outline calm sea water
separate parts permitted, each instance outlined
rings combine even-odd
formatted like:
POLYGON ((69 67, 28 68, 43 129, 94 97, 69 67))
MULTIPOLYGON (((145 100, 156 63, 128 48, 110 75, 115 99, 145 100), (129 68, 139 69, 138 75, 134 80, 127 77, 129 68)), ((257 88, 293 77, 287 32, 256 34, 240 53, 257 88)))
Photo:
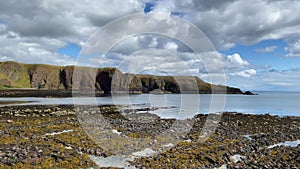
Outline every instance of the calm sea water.
POLYGON ((15 100, 20 101, 37 101, 32 103, 26 103, 26 105, 69 104, 94 104, 101 105, 105 104, 128 105, 132 105, 128 108, 160 107, 162 108, 151 112, 159 115, 164 118, 176 118, 183 119, 191 117, 199 113, 207 113, 228 111, 255 114, 267 114, 283 116, 300 116, 300 92, 256 92, 259 94, 254 96, 242 95, 205 95, 173 94, 157 95, 151 94, 129 95, 119 95, 111 97, 102 97, 94 98, 90 97, 82 98, 38 98, 32 97, 28 98, 0 98, 0 101, 11 101, 15 100))

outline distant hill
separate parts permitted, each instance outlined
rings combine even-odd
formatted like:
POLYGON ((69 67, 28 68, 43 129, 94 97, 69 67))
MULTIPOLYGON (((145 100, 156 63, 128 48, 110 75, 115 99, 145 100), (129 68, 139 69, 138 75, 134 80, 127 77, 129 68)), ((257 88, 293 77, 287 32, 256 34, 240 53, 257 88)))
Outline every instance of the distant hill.
POLYGON ((0 89, 21 88, 28 88, 48 90, 72 90, 72 86, 76 90, 95 90, 106 93, 123 93, 127 92, 134 93, 198 93, 202 93, 206 94, 215 93, 244 94, 240 89, 226 86, 209 84, 194 76, 165 76, 143 75, 135 75, 122 72, 116 68, 100 68, 80 67, 76 67, 76 74, 79 80, 74 79, 73 74, 75 66, 58 66, 42 64, 23 64, 9 61, 7 62, 0 62, 0 89), (77 83, 73 85, 73 80, 77 83))

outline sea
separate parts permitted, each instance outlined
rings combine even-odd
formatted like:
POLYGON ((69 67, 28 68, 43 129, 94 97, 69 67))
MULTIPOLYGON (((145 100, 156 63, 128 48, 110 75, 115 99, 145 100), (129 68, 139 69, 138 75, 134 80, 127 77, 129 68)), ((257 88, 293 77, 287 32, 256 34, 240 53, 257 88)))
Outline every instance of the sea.
POLYGON ((124 105, 124 109, 129 110, 140 110, 138 112, 146 112, 156 114, 163 118, 170 118, 183 119, 190 118, 197 114, 204 114, 226 112, 235 112, 249 114, 267 114, 281 116, 300 116, 300 92, 267 92, 255 92, 257 95, 209 94, 150 94, 114 95, 103 97, 88 97, 54 98, 25 97, 15 98, 0 98, 0 101, 31 101, 28 103, 23 103, 18 105, 88 105, 124 105))

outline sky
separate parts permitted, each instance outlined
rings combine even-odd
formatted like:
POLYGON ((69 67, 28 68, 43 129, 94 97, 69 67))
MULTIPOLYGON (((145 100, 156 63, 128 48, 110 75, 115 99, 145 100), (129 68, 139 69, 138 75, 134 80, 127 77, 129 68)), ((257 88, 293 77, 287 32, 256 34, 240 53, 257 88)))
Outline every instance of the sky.
POLYGON ((29 3, 24 0, 0 1, 0 61, 15 61, 23 63, 41 63, 59 65, 63 65, 110 66, 118 66, 126 72, 133 73, 151 73, 160 74, 156 70, 174 75, 179 72, 181 76, 188 68, 190 74, 195 75, 206 81, 238 87, 243 90, 260 91, 300 91, 300 12, 300 0, 255 0, 251 1, 239 0, 187 0, 183 1, 171 0, 100 0, 75 2, 70 0, 33 0, 29 3), (215 50, 203 55, 195 52, 186 44, 179 39, 171 37, 148 33, 130 36, 129 32, 145 30, 151 30, 157 32, 165 31, 177 37, 188 37, 192 39, 198 36, 191 29, 196 26, 211 43, 215 50), (116 33, 123 33, 129 37, 121 40, 111 48, 107 57, 103 60, 104 51, 88 55, 82 55, 90 42, 97 39, 97 44, 104 46, 113 42, 111 35, 119 35, 116 33), (105 30, 112 21, 135 14, 144 17, 142 21, 137 19, 127 18, 127 22, 117 21, 109 25, 115 27, 106 30, 107 34, 96 33, 100 30, 105 30), (226 81, 213 81, 214 77, 226 76, 226 81), (156 13, 165 14, 171 18, 157 17, 156 13))

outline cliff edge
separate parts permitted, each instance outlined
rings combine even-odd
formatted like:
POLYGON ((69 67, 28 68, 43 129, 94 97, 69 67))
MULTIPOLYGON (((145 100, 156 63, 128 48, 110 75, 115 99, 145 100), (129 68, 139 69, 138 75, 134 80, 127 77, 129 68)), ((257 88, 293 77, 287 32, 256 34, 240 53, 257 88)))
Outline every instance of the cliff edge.
POLYGON ((72 88, 76 90, 94 90, 105 93, 157 93, 159 90, 159 93, 196 93, 205 94, 216 93, 239 94, 245 94, 240 89, 232 87, 210 84, 194 76, 166 76, 144 75, 135 75, 122 72, 116 68, 96 68, 86 67, 64 66, 58 66, 42 64, 23 64, 9 61, 7 62, 0 62, 0 89, 21 88, 48 90, 72 90, 72 88), (74 70, 76 70, 76 77, 80 79, 73 79, 74 70))

